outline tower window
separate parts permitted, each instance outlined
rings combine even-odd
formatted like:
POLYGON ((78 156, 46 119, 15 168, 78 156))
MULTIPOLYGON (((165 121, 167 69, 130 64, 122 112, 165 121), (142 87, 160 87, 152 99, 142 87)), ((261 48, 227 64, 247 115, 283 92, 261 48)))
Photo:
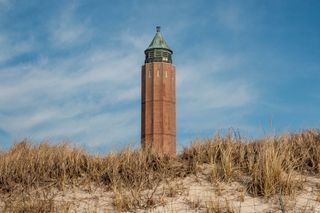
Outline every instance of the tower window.
POLYGON ((159 51, 155 51, 155 57, 161 57, 161 52, 159 51))

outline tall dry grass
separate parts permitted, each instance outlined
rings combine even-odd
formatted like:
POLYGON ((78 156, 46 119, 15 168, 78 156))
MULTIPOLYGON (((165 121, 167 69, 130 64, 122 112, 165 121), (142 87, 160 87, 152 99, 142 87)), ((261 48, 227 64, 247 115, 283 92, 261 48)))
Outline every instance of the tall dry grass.
POLYGON ((34 188, 52 185, 60 188, 68 184, 83 184, 94 183, 105 186, 111 189, 116 186, 119 187, 150 188, 164 177, 178 176, 183 172, 178 168, 182 168, 175 158, 159 155, 150 149, 138 151, 129 148, 119 153, 111 153, 103 157, 99 156, 91 156, 84 151, 78 148, 73 148, 66 144, 60 145, 50 145, 46 142, 39 145, 33 145, 26 141, 15 145, 7 152, 0 154, 0 191, 7 192, 20 188, 34 188))
POLYGON ((246 183, 248 191, 254 195, 269 196, 279 193, 288 194, 292 194, 295 189, 295 178, 293 178, 293 173, 306 173, 319 174, 320 158, 320 134, 318 130, 307 130, 300 133, 292 134, 287 134, 277 137, 270 137, 257 141, 249 141, 242 139, 236 134, 229 133, 225 138, 218 135, 211 139, 203 141, 198 141, 189 148, 185 148, 179 158, 187 161, 187 165, 191 165, 192 171, 197 172, 196 165, 209 164, 212 170, 211 175, 213 179, 225 180, 236 179, 240 177, 247 177, 248 182, 246 183))
POLYGON ((299 133, 287 134, 277 137, 269 137, 255 142, 240 138, 237 134, 232 133, 224 137, 217 135, 213 139, 200 140, 193 143, 191 147, 184 148, 180 154, 175 157, 156 154, 152 149, 136 150, 129 148, 117 153, 110 153, 105 156, 93 156, 81 149, 70 146, 66 144, 56 145, 45 143, 34 145, 30 142, 24 141, 13 146, 10 150, 0 152, 0 193, 5 194, 14 193, 42 187, 53 187, 61 189, 69 185, 85 186, 93 183, 106 188, 115 192, 114 204, 118 207, 119 211, 144 206, 152 206, 155 201, 152 197, 152 193, 141 199, 144 190, 153 190, 162 183, 177 178, 184 177, 190 174, 199 174, 205 168, 210 168, 210 180, 233 181, 241 181, 252 195, 268 197, 278 193, 291 195, 296 191, 297 179, 293 176, 298 173, 305 173, 320 174, 320 132, 316 130, 306 130, 299 133))

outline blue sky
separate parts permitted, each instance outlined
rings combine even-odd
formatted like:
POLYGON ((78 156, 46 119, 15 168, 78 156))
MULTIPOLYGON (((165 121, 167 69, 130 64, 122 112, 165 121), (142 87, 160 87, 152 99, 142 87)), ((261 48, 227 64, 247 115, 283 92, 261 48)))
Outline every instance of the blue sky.
POLYGON ((68 141, 84 147, 92 152, 104 153, 116 149, 121 149, 130 144, 135 147, 139 147, 140 131, 140 70, 144 60, 144 51, 154 36, 156 25, 160 25, 166 41, 174 52, 173 58, 177 71, 177 143, 179 148, 197 137, 210 137, 217 131, 224 132, 230 128, 238 130, 245 136, 252 138, 288 131, 297 131, 308 128, 319 128, 320 124, 320 1, 212 1, 193 0, 187 1, 142 1, 58 1, 33 1, 0 0, 0 148, 4 149, 24 138, 29 138, 36 142, 49 139, 52 143, 68 141))

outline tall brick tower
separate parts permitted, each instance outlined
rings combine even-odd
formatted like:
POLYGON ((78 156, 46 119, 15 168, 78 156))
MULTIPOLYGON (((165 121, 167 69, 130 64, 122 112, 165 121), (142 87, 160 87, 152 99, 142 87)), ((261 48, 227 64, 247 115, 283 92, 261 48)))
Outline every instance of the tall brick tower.
POLYGON ((176 102, 175 67, 172 63, 172 51, 166 43, 160 31, 159 25, 156 29, 156 33, 152 41, 149 46, 145 51, 145 63, 142 67, 142 103, 141 126, 141 139, 142 147, 150 146, 160 153, 175 155, 176 153, 176 102))

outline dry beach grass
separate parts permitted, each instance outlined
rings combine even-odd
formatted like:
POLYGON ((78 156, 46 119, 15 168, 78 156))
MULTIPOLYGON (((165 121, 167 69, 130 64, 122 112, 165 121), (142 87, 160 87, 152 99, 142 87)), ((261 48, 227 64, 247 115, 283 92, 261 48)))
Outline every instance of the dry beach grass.
MULTIPOLYGON (((135 211, 165 211, 171 200, 179 200, 191 210, 207 212, 234 212, 245 211, 231 205, 227 198, 223 201, 218 201, 213 197, 233 196, 230 194, 237 194, 240 203, 247 199, 271 199, 276 198, 279 211, 292 208, 285 200, 299 196, 307 184, 306 177, 313 177, 317 183, 320 170, 320 132, 316 130, 306 130, 299 133, 287 134, 277 137, 268 137, 255 141, 244 140, 236 134, 231 133, 224 137, 217 135, 211 139, 196 140, 191 147, 185 147, 180 154, 175 157, 159 155, 150 149, 142 150, 134 150, 130 148, 116 153, 110 153, 105 156, 96 156, 90 155, 80 148, 72 147, 66 144, 54 145, 45 142, 38 145, 33 145, 26 140, 13 146, 10 150, 0 152, 0 212, 75 212, 79 204, 74 200, 67 199, 75 191, 81 191, 94 196, 96 200, 89 201, 92 205, 88 211, 114 212, 135 211), (199 183, 208 184, 207 188, 212 188, 211 201, 204 203, 202 197, 193 199, 189 190, 193 183, 187 181, 192 177, 199 183), (235 193, 225 193, 233 183, 235 193), (105 202, 100 201, 105 194, 105 202), (61 195, 66 191, 69 195, 61 195), (221 187, 224 186, 224 192, 221 187)), ((311 187, 320 189, 320 184, 316 183, 311 187)), ((317 195, 320 201, 320 192, 312 189, 317 195)), ((81 203, 79 192, 76 198, 81 203)), ((306 205, 306 212, 311 211, 306 205)))

